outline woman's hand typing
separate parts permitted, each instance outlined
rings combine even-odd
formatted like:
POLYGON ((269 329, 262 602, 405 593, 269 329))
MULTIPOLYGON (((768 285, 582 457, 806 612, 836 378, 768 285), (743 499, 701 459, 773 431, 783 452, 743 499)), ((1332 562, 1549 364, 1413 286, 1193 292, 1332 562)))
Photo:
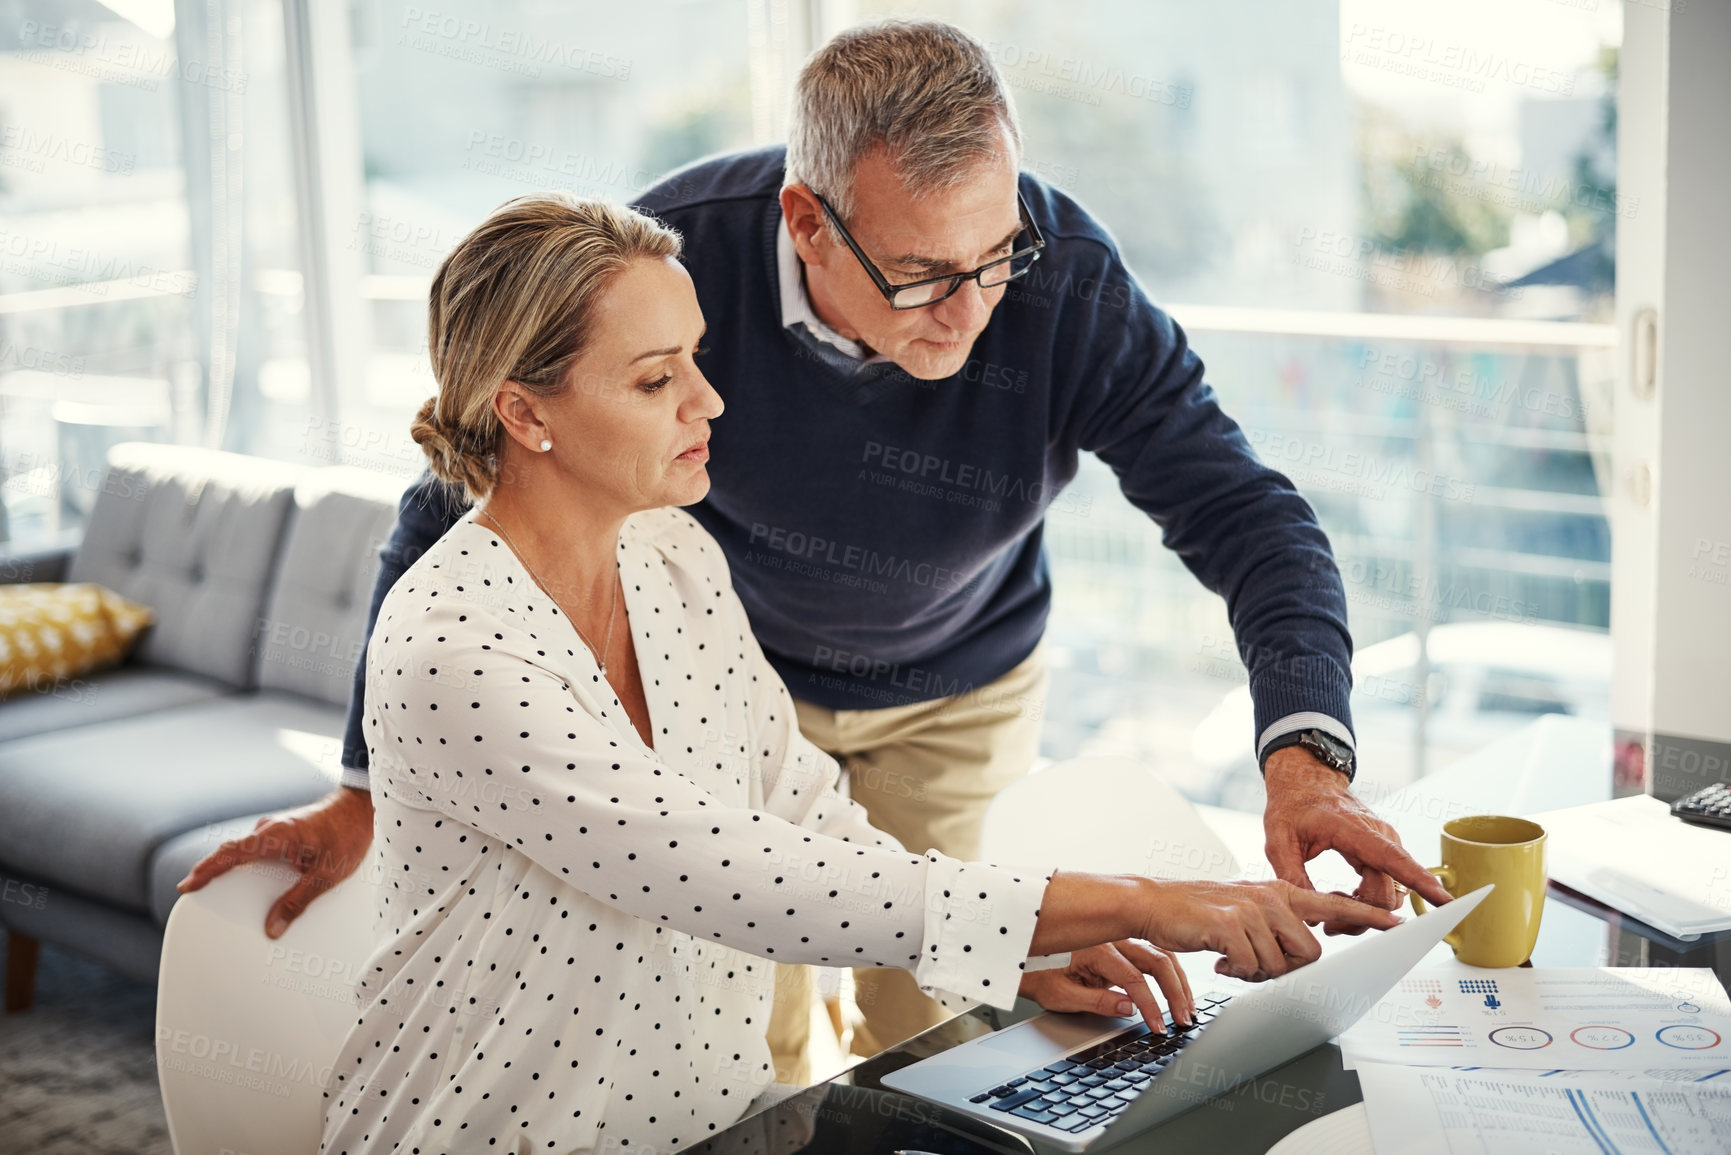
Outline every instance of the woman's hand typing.
POLYGON ((1125 1017, 1138 1010, 1156 1032, 1164 1032, 1162 1007, 1148 980, 1153 977, 1175 1022, 1194 1023, 1195 1001, 1181 966, 1170 952, 1138 940, 1123 940, 1071 952, 1069 966, 1025 973, 1018 992, 1048 1010, 1067 1012, 1091 1012, 1102 1015, 1125 1017))

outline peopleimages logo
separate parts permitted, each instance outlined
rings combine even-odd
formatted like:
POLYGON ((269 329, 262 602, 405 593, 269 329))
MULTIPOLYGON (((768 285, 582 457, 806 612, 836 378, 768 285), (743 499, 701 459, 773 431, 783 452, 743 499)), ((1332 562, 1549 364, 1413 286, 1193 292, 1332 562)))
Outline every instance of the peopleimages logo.
POLYGON ((196 275, 187 270, 166 269, 134 260, 130 257, 79 246, 62 246, 57 239, 0 228, 0 268, 6 272, 43 280, 93 296, 106 296, 110 282, 124 281, 157 294, 190 297, 197 291, 196 275))
POLYGON ((985 466, 867 439, 862 446, 862 480, 904 492, 935 497, 948 503, 973 507, 992 513, 1002 512, 1005 502, 1025 503, 1041 509, 1088 516, 1093 498, 1068 495, 1063 481, 1032 480, 985 466))
POLYGON ((49 888, 38 884, 7 878, 0 885, 0 901, 12 903, 40 910, 46 908, 49 888))
POLYGON ((974 690, 973 683, 958 677, 947 677, 939 672, 822 645, 815 648, 811 664, 814 668, 848 675, 856 679, 884 680, 894 688, 931 698, 950 697, 974 690))
POLYGON ((1444 362, 1403 352, 1389 352, 1366 346, 1359 354, 1356 384, 1372 391, 1401 396, 1482 416, 1491 416, 1517 408, 1566 420, 1574 420, 1578 412, 1574 397, 1569 395, 1528 387, 1513 379, 1495 380, 1464 366, 1451 373, 1444 362))
POLYGON ((1430 470, 1409 468, 1405 463, 1355 451, 1344 451, 1335 446, 1277 432, 1249 429, 1246 437, 1261 457, 1286 469, 1298 481, 1321 488, 1329 488, 1381 500, 1390 491, 1403 491, 1461 502, 1472 502, 1475 489, 1474 483, 1430 470))
POLYGON ((1097 105, 1102 102, 1099 94, 1127 97, 1169 107, 1188 109, 1192 99, 1192 88, 1146 74, 1076 56, 1052 53, 1040 48, 1027 48, 1014 43, 991 41, 984 46, 1012 85, 1097 105))
POLYGON ((317 1065, 310 1060, 181 1029, 157 1027, 157 1051, 163 1068, 282 1096, 289 1095, 293 1082, 321 1088, 328 1084, 332 1069, 329 1064, 317 1065))
POLYGON ((1342 63, 1354 63, 1473 92, 1484 92, 1488 80, 1561 96, 1574 94, 1575 76, 1561 70, 1537 65, 1469 44, 1449 42, 1378 25, 1352 23, 1339 50, 1342 63))
MULTIPOLYGON (((964 572, 894 554, 882 554, 875 550, 841 542, 819 535, 754 522, 750 533, 749 544, 766 549, 807 564, 818 564, 857 573, 866 577, 883 578, 949 591, 962 590, 972 578, 964 572)), ((762 565, 761 559, 748 554, 744 560, 762 565)), ((886 592, 888 587, 879 581, 877 592, 886 592)))
POLYGON ((1537 213, 1561 205, 1633 218, 1639 208, 1639 198, 1619 194, 1613 185, 1596 185, 1569 175, 1470 157, 1460 151, 1419 142, 1412 158, 1420 183, 1457 196, 1494 203, 1526 212, 1537 213))
POLYGON ((180 60, 173 45, 153 43, 153 39, 139 40, 81 31, 74 26, 48 25, 28 19, 20 24, 21 58, 31 63, 87 75, 104 81, 155 92, 160 79, 177 78, 185 83, 244 95, 249 79, 243 70, 221 68, 190 58, 180 60))
POLYGON ((8 363, 16 368, 75 378, 82 378, 85 366, 85 357, 36 346, 19 346, 15 341, 0 339, 0 364, 8 363))
POLYGON ((448 13, 411 6, 405 9, 398 44, 458 60, 495 67, 539 78, 541 65, 551 65, 623 82, 629 79, 633 62, 597 50, 536 34, 531 30, 505 27, 448 13))
POLYGON ((0 158, 0 163, 15 164, 17 159, 27 160, 32 171, 44 171, 47 162, 56 162, 77 167, 85 167, 116 174, 130 174, 136 164, 136 154, 118 151, 53 132, 39 132, 18 124, 0 125, 0 148, 11 154, 0 158))
POLYGON ((512 178, 540 186, 561 181, 572 187, 611 189, 633 197, 654 185, 664 195, 679 196, 696 186, 683 180, 658 181, 658 173, 651 168, 630 166, 615 159, 476 128, 469 132, 463 169, 512 178))

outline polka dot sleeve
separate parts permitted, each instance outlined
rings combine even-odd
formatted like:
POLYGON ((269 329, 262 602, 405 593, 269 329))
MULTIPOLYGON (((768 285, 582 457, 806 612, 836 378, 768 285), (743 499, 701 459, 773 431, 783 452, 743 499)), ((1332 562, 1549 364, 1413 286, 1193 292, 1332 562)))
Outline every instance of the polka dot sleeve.
MULTIPOLYGON (((595 899, 649 922, 780 961, 845 966, 891 966, 915 969, 920 983, 1007 1007, 1012 1002, 1045 882, 1037 877, 907 853, 870 829, 857 807, 833 794, 834 764, 784 732, 782 746, 755 749, 744 768, 761 799, 729 803, 632 737, 614 696, 557 672, 547 651, 560 643, 526 628, 521 617, 495 607, 408 588, 381 623, 369 654, 369 700, 391 741, 373 743, 375 786, 406 802, 433 808, 509 845, 595 899)), ((680 714, 655 719, 659 741, 695 750, 704 722, 680 714)))
MULTIPOLYGON (((1068 964, 1068 955, 1027 958, 1040 900, 1052 872, 1011 871, 983 863, 966 863, 924 847, 926 864, 923 945, 914 973, 922 989, 953 1009, 963 1009, 977 1001, 1008 1007, 1023 970, 1068 964)), ((744 610, 729 587, 726 594, 743 658, 751 672, 753 750, 763 758, 764 808, 798 824, 858 845, 900 847, 896 841, 871 825, 863 807, 838 793, 839 765, 798 732, 791 696, 750 632, 744 610)), ((819 899, 863 905, 883 889, 875 875, 850 878, 845 858, 839 868, 818 867, 808 859, 801 872, 812 875, 819 899)))

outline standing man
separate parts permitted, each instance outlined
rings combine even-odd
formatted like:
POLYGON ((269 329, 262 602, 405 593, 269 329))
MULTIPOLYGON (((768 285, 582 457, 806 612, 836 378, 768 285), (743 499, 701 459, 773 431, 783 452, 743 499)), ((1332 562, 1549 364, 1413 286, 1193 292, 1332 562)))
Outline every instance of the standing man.
MULTIPOLYGON (((1440 903, 1448 897, 1348 788, 1354 769, 1349 703, 1351 650, 1342 580, 1312 510, 1285 477, 1263 465, 1220 406, 1183 334, 1127 271, 1111 237, 1076 201, 1020 170, 1021 137, 1009 91, 983 47, 958 29, 938 22, 890 22, 848 30, 815 53, 799 76, 788 145, 699 161, 649 190, 636 205, 680 230, 709 332, 700 366, 728 406, 713 432, 710 497, 691 510, 722 546, 760 642, 796 700, 801 730, 844 765, 853 797, 906 848, 976 858, 982 812, 996 792, 1025 773, 1035 756, 1047 678, 1039 651, 1052 593, 1042 542, 1043 515, 1088 450, 1100 456, 1201 582, 1225 598, 1256 706, 1255 746, 1267 780, 1267 854, 1280 878, 1308 887, 1305 862, 1332 847, 1360 871, 1359 899, 1394 909, 1409 886, 1440 903)), ((219 848, 181 886, 193 889, 239 860, 282 853, 302 864, 304 875, 268 915, 272 936, 361 859, 372 834, 359 669, 344 753, 344 785, 326 801, 262 822, 253 839, 219 848)), ((902 971, 855 972, 865 1023, 856 1050, 884 1048, 947 1017, 902 971)), ((462 512, 461 497, 428 475, 407 492, 378 577, 373 610, 397 578, 462 512)), ((784 1062, 799 1049, 809 1005, 798 975, 782 969, 771 1042, 784 1062)))

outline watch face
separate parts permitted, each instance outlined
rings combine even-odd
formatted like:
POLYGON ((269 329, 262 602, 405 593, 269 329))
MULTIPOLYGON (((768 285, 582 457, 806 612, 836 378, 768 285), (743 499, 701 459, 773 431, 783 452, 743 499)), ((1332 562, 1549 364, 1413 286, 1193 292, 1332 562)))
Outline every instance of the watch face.
POLYGON ((1304 736, 1303 743, 1307 746, 1313 747, 1326 761, 1338 768, 1343 768, 1351 764, 1353 756, 1350 750, 1331 736, 1320 731, 1310 731, 1304 736))

